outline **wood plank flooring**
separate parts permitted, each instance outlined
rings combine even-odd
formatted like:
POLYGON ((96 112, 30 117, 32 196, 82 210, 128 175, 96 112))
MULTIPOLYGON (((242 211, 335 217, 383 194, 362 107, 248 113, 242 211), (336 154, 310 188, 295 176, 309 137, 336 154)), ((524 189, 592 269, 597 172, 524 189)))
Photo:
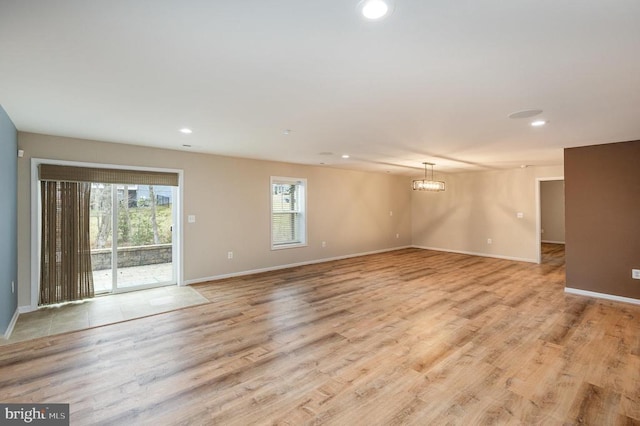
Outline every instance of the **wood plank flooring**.
POLYGON ((394 425, 575 424, 640 424, 640 307, 564 294, 564 258, 560 247, 545 245, 544 264, 540 265, 416 249, 403 250, 213 282, 195 286, 211 303, 127 322, 0 347, 0 402, 70 402, 72 425, 105 424, 210 424, 233 425, 266 424, 394 425))

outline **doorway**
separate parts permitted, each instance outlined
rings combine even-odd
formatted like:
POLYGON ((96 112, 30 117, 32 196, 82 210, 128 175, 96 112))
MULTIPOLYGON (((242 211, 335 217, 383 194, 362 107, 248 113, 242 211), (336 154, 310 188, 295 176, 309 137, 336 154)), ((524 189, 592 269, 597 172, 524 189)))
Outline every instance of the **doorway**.
POLYGON ((174 228, 176 188, 169 186, 150 185, 93 183, 91 191, 90 228, 91 254, 95 294, 115 293, 165 285, 176 284, 176 276, 173 257, 174 228))
POLYGON ((537 231, 538 263, 543 263, 549 261, 556 262, 560 256, 564 259, 565 233, 564 192, 564 177, 555 177, 551 178, 538 178, 536 189, 537 217, 537 231))
POLYGON ((90 254, 91 258, 90 275, 96 280, 95 294, 110 294, 169 285, 182 285, 181 210, 183 170, 165 169, 32 158, 31 166, 31 231, 31 306, 23 312, 38 309, 40 288, 42 223, 41 176, 42 168, 45 167, 46 180, 51 180, 51 171, 56 172, 54 180, 91 183, 91 199, 86 208, 91 224, 87 233, 91 242, 90 254))

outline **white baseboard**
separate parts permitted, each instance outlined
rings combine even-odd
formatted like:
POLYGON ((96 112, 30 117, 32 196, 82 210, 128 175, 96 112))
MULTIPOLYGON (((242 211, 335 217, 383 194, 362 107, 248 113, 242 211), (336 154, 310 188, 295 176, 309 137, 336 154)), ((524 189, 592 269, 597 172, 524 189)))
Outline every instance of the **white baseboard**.
POLYGON ((612 301, 628 303, 636 305, 640 305, 640 300, 638 299, 631 298, 620 296, 603 293, 589 291, 578 289, 573 288, 565 287, 564 291, 566 293, 584 296, 595 298, 603 299, 612 301))
POLYGON ((564 246, 565 242, 566 241, 557 241, 547 240, 543 240, 540 242, 544 243, 559 244, 563 244, 564 246))
POLYGON ((527 258, 523 258, 508 256, 499 255, 484 253, 455 250, 433 247, 429 247, 413 245, 412 247, 421 249, 453 253, 469 255, 475 256, 495 258, 509 260, 526 262, 531 263, 538 263, 536 259, 527 258))
POLYGON ((5 339, 9 339, 12 333, 19 316, 19 309, 16 309, 12 318, 4 334, 3 338, 5 339))
POLYGON ((24 305, 26 306, 22 306, 18 307, 18 310, 20 314, 26 313, 33 312, 38 310, 38 306, 24 305))
POLYGON ((242 276, 278 270, 307 265, 322 263, 356 257, 387 252, 410 248, 413 246, 402 246, 392 248, 373 251, 346 255, 301 262, 270 267, 242 271, 195 279, 187 280, 183 281, 185 285, 189 285, 198 283, 242 276))

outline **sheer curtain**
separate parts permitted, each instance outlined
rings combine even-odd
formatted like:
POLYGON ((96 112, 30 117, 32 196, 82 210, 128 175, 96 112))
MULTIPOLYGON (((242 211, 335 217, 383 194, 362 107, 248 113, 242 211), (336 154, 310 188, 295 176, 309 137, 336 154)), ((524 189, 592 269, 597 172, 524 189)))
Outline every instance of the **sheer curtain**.
POLYGON ((41 267, 39 305, 45 305, 94 297, 94 291, 91 258, 89 217, 91 184, 86 182, 41 181, 42 230, 41 251, 41 267))

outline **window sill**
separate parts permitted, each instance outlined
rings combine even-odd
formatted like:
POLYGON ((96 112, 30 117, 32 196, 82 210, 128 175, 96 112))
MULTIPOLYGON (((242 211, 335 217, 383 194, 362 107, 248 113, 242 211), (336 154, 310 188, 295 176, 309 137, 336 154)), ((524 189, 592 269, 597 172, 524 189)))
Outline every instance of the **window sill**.
POLYGON ((279 250, 296 248, 305 247, 309 246, 305 243, 293 243, 291 244, 273 245, 271 246, 271 250, 279 250))

